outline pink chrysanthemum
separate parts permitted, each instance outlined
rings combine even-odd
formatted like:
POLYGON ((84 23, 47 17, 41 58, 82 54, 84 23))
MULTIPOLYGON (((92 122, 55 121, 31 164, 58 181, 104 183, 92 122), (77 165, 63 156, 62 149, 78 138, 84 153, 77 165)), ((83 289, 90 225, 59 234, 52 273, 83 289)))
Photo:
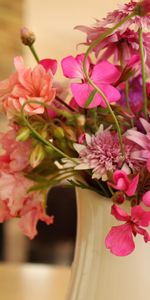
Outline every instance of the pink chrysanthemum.
POLYGON ((123 166, 125 171, 129 174, 130 170, 139 170, 140 166, 139 161, 132 158, 133 147, 137 147, 128 141, 129 140, 124 139, 125 147, 125 158, 123 159, 121 151, 117 133, 112 132, 107 129, 105 131, 101 130, 94 136, 90 136, 86 134, 86 141, 87 145, 75 144, 75 148, 79 155, 79 159, 78 161, 79 165, 75 169, 92 169, 93 176, 91 177, 98 179, 102 178, 102 181, 107 180, 107 176, 108 172, 113 172, 117 169, 121 168, 123 166))
POLYGON ((107 180, 107 172, 110 171, 112 172, 117 169, 117 167, 121 164, 122 158, 120 147, 118 140, 117 134, 113 133, 112 134, 109 130, 100 131, 97 135, 93 136, 86 135, 86 139, 87 145, 75 145, 75 148, 79 155, 81 163, 75 168, 80 169, 92 169, 93 174, 92 178, 96 178, 98 179, 102 178, 102 180, 107 180))
POLYGON ((130 27, 130 26, 135 25, 135 27, 136 31, 139 27, 143 27, 146 29, 150 28, 149 8, 148 1, 149 0, 137 1, 131 0, 129 3, 121 5, 119 5, 119 9, 115 10, 107 15, 108 16, 101 21, 101 26, 104 26, 111 27, 119 22, 128 15, 135 11, 137 12, 137 14, 125 23, 123 24, 122 29, 123 31, 130 27), (139 16, 138 14, 139 12, 139 16))

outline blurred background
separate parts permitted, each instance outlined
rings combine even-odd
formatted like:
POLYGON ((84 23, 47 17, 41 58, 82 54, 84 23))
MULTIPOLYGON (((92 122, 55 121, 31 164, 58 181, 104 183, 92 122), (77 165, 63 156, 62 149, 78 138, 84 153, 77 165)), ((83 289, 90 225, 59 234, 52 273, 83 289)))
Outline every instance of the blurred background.
MULTIPOLYGON (((83 33, 73 29, 77 25, 86 25, 90 26, 94 23, 94 19, 99 19, 105 16, 108 11, 115 9, 118 3, 126 2, 122 0, 75 0, 45 0, 41 1, 37 0, 0 0, 0 80, 6 78, 13 70, 13 57, 19 55, 23 55, 27 65, 34 66, 35 62, 27 47, 23 47, 20 41, 19 34, 21 26, 26 26, 36 33, 37 40, 35 46, 40 58, 54 58, 59 61, 64 57, 71 54, 74 55, 78 52, 82 51, 83 47, 76 48, 76 45, 84 41, 85 37, 83 33)), ((76 232, 76 221, 77 217, 76 208, 75 193, 74 189, 67 189, 63 187, 58 187, 51 190, 48 196, 48 209, 49 213, 55 216, 55 224, 52 226, 47 226, 40 222, 38 227, 39 235, 32 241, 30 241, 22 235, 21 231, 18 229, 16 220, 10 221, 5 224, 0 224, 0 261, 19 262, 48 263, 55 264, 67 265, 71 264, 73 257, 76 232)), ((4 118, 0 115, 0 130, 6 130, 6 125, 4 118)), ((62 75, 60 67, 57 73, 57 79, 60 80, 62 75)))

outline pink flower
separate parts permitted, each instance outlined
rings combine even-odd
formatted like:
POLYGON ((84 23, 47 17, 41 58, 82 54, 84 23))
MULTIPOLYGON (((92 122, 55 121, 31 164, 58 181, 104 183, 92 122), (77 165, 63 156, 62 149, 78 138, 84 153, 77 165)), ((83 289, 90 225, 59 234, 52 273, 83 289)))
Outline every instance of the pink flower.
MULTIPOLYGON (((64 75, 69 78, 77 78, 81 80, 81 83, 71 83, 71 90, 76 102, 81 107, 85 107, 87 102, 88 98, 93 94, 92 102, 88 105, 88 109, 102 105, 100 106, 107 107, 103 99, 99 94, 94 92, 94 88, 89 84, 86 81, 84 77, 83 68, 83 61, 84 55, 80 54, 75 58, 71 56, 67 57, 62 60, 62 67, 64 75)), ((87 65, 87 69, 93 82, 100 88, 107 98, 109 102, 114 102, 120 100, 120 92, 112 85, 120 78, 120 72, 115 66, 110 63, 106 61, 102 61, 94 66, 93 67, 88 59, 87 65)))
POLYGON ((140 146, 141 149, 137 151, 136 150, 134 154, 133 152, 133 156, 139 160, 147 161, 147 166, 149 170, 149 163, 148 159, 150 158, 150 126, 149 122, 142 118, 140 118, 140 121, 146 133, 146 134, 143 133, 138 131, 135 129, 131 129, 126 132, 126 138, 130 140, 136 144, 140 146))
POLYGON ((125 224, 117 226, 113 226, 106 238, 105 243, 107 249, 110 249, 111 253, 112 253, 117 256, 126 256, 133 252, 135 247, 133 236, 135 236, 138 234, 143 235, 144 239, 145 243, 146 242, 150 241, 150 236, 147 231, 143 228, 141 227, 146 227, 149 225, 150 219, 150 212, 144 211, 142 207, 140 206, 136 206, 132 208, 131 209, 131 216, 130 216, 122 209, 116 205, 113 205, 112 208, 111 213, 117 220, 121 221, 125 221, 125 224))
POLYGON ((127 196, 129 196, 129 197, 134 195, 136 191, 139 180, 139 175, 137 175, 132 179, 130 180, 125 172, 121 170, 116 170, 113 174, 113 178, 114 184, 109 182, 108 184, 112 187, 117 190, 124 191, 127 196))
MULTIPOLYGON (((14 62, 16 69, 16 73, 10 76, 10 78, 6 80, 0 82, 0 99, 5 110, 7 112, 8 116, 12 116, 15 112, 20 112, 22 107, 24 103, 29 100, 38 101, 49 104, 55 98, 56 90, 52 86, 52 79, 53 79, 51 71, 47 71, 41 64, 37 65, 33 70, 25 68, 23 60, 21 57, 15 57, 14 62)), ((32 115, 33 114, 43 114, 45 108, 41 104, 32 103, 25 105, 24 111, 28 114, 32 115)))
POLYGON ((41 195, 37 193, 33 193, 35 194, 30 194, 30 195, 26 197, 24 204, 21 211, 20 212, 20 218, 19 225, 25 235, 32 239, 37 235, 37 229, 36 229, 38 221, 40 220, 44 222, 48 225, 53 224, 54 217, 46 215, 45 210, 42 204, 41 199, 41 195))
POLYGON ((148 191, 145 193, 144 194, 142 198, 143 203, 147 206, 150 207, 150 191, 148 191))
POLYGON ((46 72, 51 71, 54 76, 57 70, 57 60, 53 59, 43 59, 39 61, 39 64, 43 66, 46 71, 46 72))
POLYGON ((76 150, 79 154, 79 165, 75 168, 78 169, 92 169, 92 174, 93 172, 92 178, 107 180, 107 172, 112 172, 116 170, 121 163, 122 161, 122 156, 119 143, 118 141, 118 137, 116 133, 113 133, 107 129, 106 130, 102 130, 98 131, 96 135, 90 136, 87 134, 85 135, 86 139, 86 145, 80 144, 75 144, 74 146, 76 150))
MULTIPOLYGON (((127 64, 133 55, 139 55, 139 41, 138 32, 133 30, 131 27, 131 29, 127 27, 123 32, 121 28, 117 29, 113 34, 107 37, 100 43, 94 48, 95 55, 101 60, 108 60, 108 59, 113 57, 113 62, 116 64, 120 63, 124 66, 127 64)), ((77 26, 76 29, 78 29, 82 31, 87 34, 87 38, 85 43, 82 44, 90 45, 94 40, 95 40, 102 34, 106 31, 107 28, 103 27, 102 26, 100 21, 96 21, 96 24, 92 27, 91 28, 86 26, 77 26)), ((143 41, 145 56, 146 68, 149 73, 150 71, 150 33, 148 32, 144 32, 143 35, 143 41)), ((140 71, 139 65, 138 67, 139 71, 140 71)))
POLYGON ((29 157, 32 147, 31 141, 29 140, 25 142, 17 142, 16 140, 17 130, 13 126, 8 132, 4 133, 0 133, 0 143, 2 147, 5 152, 0 157, 1 167, 0 165, 0 170, 5 169, 5 168, 10 170, 10 172, 16 172, 24 170, 28 170, 26 169, 29 168, 29 157))

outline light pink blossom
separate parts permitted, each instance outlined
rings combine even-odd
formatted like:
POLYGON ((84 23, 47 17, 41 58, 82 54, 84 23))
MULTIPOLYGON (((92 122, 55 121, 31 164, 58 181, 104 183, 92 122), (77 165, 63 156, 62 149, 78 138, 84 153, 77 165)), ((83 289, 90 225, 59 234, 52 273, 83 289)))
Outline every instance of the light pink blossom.
MULTIPOLYGON (((43 64, 38 64, 33 70, 25 67, 22 57, 16 57, 14 60, 16 71, 17 72, 12 75, 6 80, 0 82, 0 98, 3 107, 9 117, 15 113, 21 111, 23 104, 30 100, 33 101, 38 101, 49 104, 55 97, 56 91, 54 87, 53 89, 52 83, 53 77, 51 71, 47 71, 42 65, 43 64)), ((45 109, 43 105, 36 103, 31 103, 24 106, 24 111, 28 114, 32 115, 33 114, 42 114, 45 109)))
POLYGON ((37 193, 33 193, 35 194, 29 194, 26 198, 23 206, 19 214, 20 218, 19 223, 19 225, 25 235, 32 239, 37 235, 37 224, 39 220, 40 220, 44 222, 48 225, 53 224, 53 220, 54 220, 53 216, 50 216, 46 215, 44 207, 41 201, 41 195, 37 193))
POLYGON ((130 140, 136 144, 140 146, 141 149, 138 151, 133 152, 133 157, 135 157, 139 160, 148 161, 148 167, 149 169, 149 165, 150 151, 150 123, 144 119, 142 118, 140 118, 140 121, 145 131, 145 134, 141 132, 137 131, 137 129, 129 129, 126 133, 126 138, 130 140))
MULTIPOLYGON (((75 57, 69 56, 62 60, 62 67, 64 75, 65 76, 72 79, 77 78, 82 81, 79 83, 71 83, 71 90, 77 104, 81 107, 86 107, 87 100, 94 91, 94 89, 91 85, 86 82, 86 78, 84 76, 83 67, 83 63, 84 55, 82 54, 75 57)), ((87 64, 87 69, 91 78, 96 85, 100 88, 107 98, 110 103, 118 101, 120 98, 120 94, 118 90, 112 85, 120 78, 120 73, 118 69, 112 64, 106 61, 102 61, 94 66, 93 66, 88 59, 87 64)), ((89 109, 94 107, 101 106, 106 107, 106 104, 103 99, 101 95, 97 93, 94 93, 93 98, 91 102, 88 106, 89 109)))
POLYGON ((113 179, 114 183, 109 183, 111 182, 107 183, 112 187, 117 190, 124 191, 127 196, 129 196, 129 197, 134 195, 136 191, 139 180, 139 175, 136 175, 133 179, 129 179, 127 174, 124 171, 120 170, 116 170, 113 174, 113 179))
POLYGON ((10 172, 16 172, 24 170, 27 170, 29 167, 29 157, 32 147, 31 141, 30 140, 23 142, 17 142, 16 140, 17 130, 13 126, 8 132, 4 133, 0 133, 0 143, 5 153, 0 156, 1 167, 0 165, 1 170, 6 168, 10 170, 10 172))
POLYGON ((113 205, 112 208, 111 213, 117 220, 121 221, 125 221, 125 224, 117 226, 113 226, 106 238, 105 243, 107 249, 110 249, 111 253, 112 253, 117 256, 126 256, 133 252, 135 248, 134 239, 133 241, 133 236, 135 236, 138 234, 143 235, 144 239, 145 243, 146 242, 150 241, 150 237, 149 233, 142 227, 148 227, 148 226, 150 222, 150 212, 144 211, 142 207, 140 206, 136 206, 131 208, 131 216, 127 214, 124 210, 116 205, 113 205))

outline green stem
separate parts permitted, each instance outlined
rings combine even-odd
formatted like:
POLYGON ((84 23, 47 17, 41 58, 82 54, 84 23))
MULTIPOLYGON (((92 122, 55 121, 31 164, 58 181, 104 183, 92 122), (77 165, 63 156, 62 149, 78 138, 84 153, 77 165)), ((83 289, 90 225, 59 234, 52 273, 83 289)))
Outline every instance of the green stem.
MULTIPOLYGON (((27 101, 27 102, 23 104, 21 111, 22 117, 25 124, 31 131, 35 136, 36 138, 46 146, 50 147, 51 148, 63 157, 64 157, 72 161, 76 164, 77 164, 75 159, 74 159, 70 157, 62 151, 56 147, 50 142, 43 138, 35 129, 30 123, 27 119, 24 114, 24 110, 25 106, 31 103, 38 103, 36 102, 40 103, 41 102, 35 101, 27 101)), ((44 103, 42 103, 40 104, 44 105, 44 103)))
MULTIPOLYGON (((126 104, 128 109, 131 114, 132 112, 132 111, 130 107, 129 100, 129 85, 128 81, 126 81, 125 86, 125 92, 126 104)), ((131 126, 134 127, 134 123, 132 119, 132 117, 130 121, 131 121, 131 126)))
POLYGON ((84 57, 83 66, 84 74, 87 80, 102 97, 105 102, 106 106, 107 104, 108 109, 112 116, 116 125, 117 130, 122 153, 124 157, 124 149, 122 139, 121 129, 120 128, 119 123, 109 103, 107 98, 100 88, 99 89, 89 76, 88 71, 86 67, 87 60, 89 55, 94 48, 108 36, 112 34, 115 30, 121 26, 130 19, 137 14, 134 12, 133 12, 127 16, 118 23, 113 27, 107 30, 94 41, 93 42, 89 47, 86 52, 84 57))
POLYGON ((29 46, 29 48, 33 55, 37 63, 39 63, 39 59, 40 60, 37 54, 33 45, 29 46))
POLYGON ((140 54, 141 59, 142 75, 143 90, 144 104, 144 115, 147 120, 148 111, 147 113, 147 103, 148 105, 147 101, 148 103, 147 99, 146 84, 146 79, 145 66, 144 53, 143 38, 143 31, 141 27, 139 30, 139 38, 140 54))

